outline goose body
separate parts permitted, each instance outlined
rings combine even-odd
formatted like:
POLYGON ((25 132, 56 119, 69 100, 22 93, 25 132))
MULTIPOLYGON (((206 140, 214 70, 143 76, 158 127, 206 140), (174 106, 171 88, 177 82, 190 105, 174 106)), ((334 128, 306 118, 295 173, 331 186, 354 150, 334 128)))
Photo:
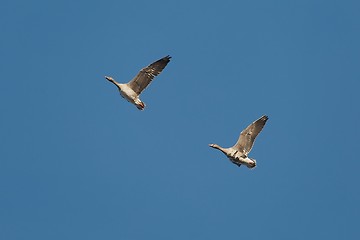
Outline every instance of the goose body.
POLYGON ((145 88, 150 84, 154 77, 160 74, 162 70, 166 67, 171 58, 170 56, 166 56, 152 63, 148 66, 140 70, 140 72, 129 82, 124 84, 116 82, 112 77, 105 76, 106 79, 116 85, 119 91, 121 96, 131 103, 135 105, 139 110, 143 110, 146 106, 145 103, 140 100, 140 95, 145 88))
POLYGON ((209 144, 210 147, 217 149, 224 153, 229 159, 233 163, 240 167, 242 164, 247 166, 248 168, 252 168, 256 167, 256 160, 248 157, 248 153, 249 154, 254 144, 255 140, 257 136, 261 131, 265 125, 266 121, 268 120, 268 116, 264 115, 252 123, 246 128, 242 131, 236 144, 229 148, 223 148, 216 144, 209 144))

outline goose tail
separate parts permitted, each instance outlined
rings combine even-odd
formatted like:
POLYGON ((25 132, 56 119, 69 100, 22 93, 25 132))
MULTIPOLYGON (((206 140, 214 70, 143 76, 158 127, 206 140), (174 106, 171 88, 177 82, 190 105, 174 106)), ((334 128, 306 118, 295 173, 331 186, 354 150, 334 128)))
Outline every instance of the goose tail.
POLYGON ((144 109, 146 106, 144 102, 140 101, 139 103, 136 103, 136 107, 140 110, 144 110, 144 109))

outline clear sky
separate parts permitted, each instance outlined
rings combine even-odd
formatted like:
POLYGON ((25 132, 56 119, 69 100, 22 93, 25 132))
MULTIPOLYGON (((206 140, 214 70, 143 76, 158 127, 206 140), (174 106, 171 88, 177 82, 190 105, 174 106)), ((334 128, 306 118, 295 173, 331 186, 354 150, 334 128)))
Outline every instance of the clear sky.
POLYGON ((278 239, 360 239, 360 176, 359 140, 360 98, 360 1, 337 0, 285 0, 161 1, 109 0, 95 1, 1 0, 0 5, 1 20, 0 55, 1 84, 0 92, 0 239, 8 240, 121 239, 127 240, 158 239, 278 239), (103 77, 108 74, 120 82, 127 82, 144 66, 168 54, 174 58, 143 94, 142 99, 148 106, 143 112, 121 98, 116 88, 103 77), (255 169, 235 166, 220 152, 208 147, 209 142, 228 147, 235 143, 241 130, 263 114, 269 115, 269 121, 258 137, 250 156, 259 163, 255 169))

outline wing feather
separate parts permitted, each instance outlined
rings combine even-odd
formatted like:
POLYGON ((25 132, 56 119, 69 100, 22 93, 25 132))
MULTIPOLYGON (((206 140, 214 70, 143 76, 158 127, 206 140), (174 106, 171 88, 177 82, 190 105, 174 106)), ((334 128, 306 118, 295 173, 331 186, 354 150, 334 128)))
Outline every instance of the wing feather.
POLYGON ((151 82, 154 78, 155 76, 159 75, 169 62, 171 58, 169 55, 152 63, 148 66, 140 70, 140 72, 127 84, 138 94, 140 94, 151 82))
POLYGON ((246 155, 250 152, 253 146, 255 140, 257 136, 261 131, 265 125, 266 121, 268 120, 268 116, 264 115, 255 121, 242 131, 237 142, 233 147, 233 148, 238 150, 246 155))

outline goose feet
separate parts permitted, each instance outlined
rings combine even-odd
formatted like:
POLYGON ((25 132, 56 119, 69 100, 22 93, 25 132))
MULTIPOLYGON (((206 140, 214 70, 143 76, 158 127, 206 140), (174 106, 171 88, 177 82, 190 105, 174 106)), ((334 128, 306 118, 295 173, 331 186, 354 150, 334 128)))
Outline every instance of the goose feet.
POLYGON ((145 104, 144 103, 140 101, 139 103, 136 103, 136 107, 140 110, 144 110, 145 106, 145 104))

